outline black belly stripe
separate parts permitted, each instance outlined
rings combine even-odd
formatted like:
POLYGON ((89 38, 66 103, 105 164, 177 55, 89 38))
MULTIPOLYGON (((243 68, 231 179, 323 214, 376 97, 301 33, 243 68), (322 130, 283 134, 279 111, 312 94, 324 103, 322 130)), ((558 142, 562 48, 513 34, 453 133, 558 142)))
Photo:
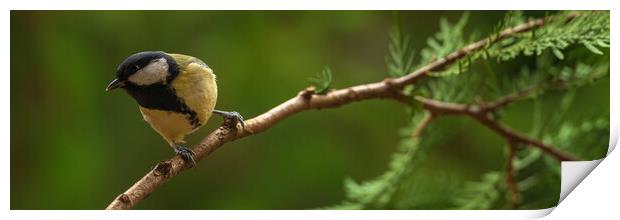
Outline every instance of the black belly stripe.
POLYGON ((123 88, 137 101, 140 106, 151 109, 168 111, 172 111, 184 114, 193 128, 197 128, 201 126, 197 113, 189 108, 182 100, 177 97, 173 89, 166 85, 162 84, 154 84, 156 85, 143 86, 129 85, 123 88))

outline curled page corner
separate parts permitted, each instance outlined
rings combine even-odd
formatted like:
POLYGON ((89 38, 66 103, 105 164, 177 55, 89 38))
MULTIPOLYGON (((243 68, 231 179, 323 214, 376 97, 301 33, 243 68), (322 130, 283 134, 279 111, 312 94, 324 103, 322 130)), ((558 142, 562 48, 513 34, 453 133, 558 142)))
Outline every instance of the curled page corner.
MULTIPOLYGON (((561 167, 561 190, 558 205, 590 174, 606 157, 597 160, 587 161, 566 161, 562 162, 561 167)), ((614 150, 618 140, 618 129, 616 125, 618 123, 610 123, 610 135, 608 151, 607 156, 614 150)), ((609 120, 613 122, 617 120, 612 113, 609 120)), ((549 209, 549 212, 553 210, 555 207, 549 209)))
POLYGON ((536 219, 544 217, 550 214, 557 206, 556 206, 548 208, 537 210, 533 210, 526 216, 522 216, 529 219, 536 219))
MULTIPOLYGON (((616 145, 618 141, 618 129, 617 125, 620 124, 620 120, 617 119, 614 114, 610 114, 610 122, 614 122, 612 123, 610 123, 610 134, 609 146, 607 154, 608 155, 614 150, 616 145)), ((613 106, 611 109, 612 109, 613 112, 613 106)))
POLYGON ((594 168, 596 168, 604 158, 590 161, 568 161, 562 162, 561 167, 562 171, 561 180, 561 189, 560 196, 558 204, 562 202, 567 196, 571 192, 577 187, 594 168))
MULTIPOLYGON (((562 162, 561 167, 561 190, 558 205, 593 171, 606 157, 596 160, 588 161, 566 161, 562 162)), ((618 135, 617 128, 613 122, 610 126, 610 134, 609 146, 607 155, 613 151, 618 140, 618 135)), ((612 116, 612 122, 613 120, 613 114, 612 116)))

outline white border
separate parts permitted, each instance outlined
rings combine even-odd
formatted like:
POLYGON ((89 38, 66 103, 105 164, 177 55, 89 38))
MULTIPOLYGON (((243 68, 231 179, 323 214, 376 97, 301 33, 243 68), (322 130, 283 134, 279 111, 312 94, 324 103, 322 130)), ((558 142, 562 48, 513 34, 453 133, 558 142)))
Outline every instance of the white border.
MULTIPOLYGON (((329 9, 345 10, 401 10, 405 9, 418 10, 497 10, 501 9, 524 10, 540 10, 544 9, 557 10, 583 9, 612 10, 612 25, 618 23, 611 0, 591 0, 587 1, 565 0, 528 0, 499 2, 495 0, 448 1, 444 0, 422 1, 404 1, 386 0, 378 1, 364 0, 350 1, 316 0, 312 1, 254 0, 203 1, 189 0, 158 0, 138 1, 116 0, 86 1, 64 0, 45 1, 25 0, 5 0, 0 3, 3 10, 1 27, 5 32, 2 36, 3 51, 0 66, 4 67, 4 80, 0 80, 0 90, 3 103, 9 103, 9 55, 9 9, 18 10, 53 10, 70 9, 74 10, 87 9, 95 10, 128 9, 166 9, 185 9, 224 10, 228 9, 245 10, 270 9, 285 10, 329 9)), ((9 193, 10 139, 10 112, 9 107, 5 106, 1 115, 3 123, 1 133, 5 152, 2 156, 2 171, 6 178, 1 183, 3 199, 0 200, 0 204, 5 210, 3 219, 92 219, 125 218, 140 219, 144 218, 157 219, 186 218, 214 219, 289 219, 293 217, 297 219, 335 218, 340 219, 377 219, 381 218, 400 219, 410 219, 414 218, 425 219, 511 219, 534 218, 546 215, 553 209, 529 211, 359 211, 126 211, 116 212, 94 211, 8 211, 10 203, 9 193)), ((593 171, 592 178, 586 178, 580 186, 576 188, 549 218, 554 219, 564 219, 568 217, 617 216, 613 206, 619 194, 616 186, 618 182, 617 171, 620 167, 619 159, 612 155, 593 171)), ((618 100, 611 99, 611 127, 610 152, 618 139, 618 129, 619 119, 615 113, 618 109, 618 100)), ((619 85, 618 77, 611 73, 611 97, 620 97, 619 90, 614 85, 619 85)), ((612 27, 612 39, 617 35, 616 27, 612 27)), ((617 50, 612 50, 612 61, 617 55, 617 50)), ((612 73, 616 68, 616 62, 611 62, 612 73)))

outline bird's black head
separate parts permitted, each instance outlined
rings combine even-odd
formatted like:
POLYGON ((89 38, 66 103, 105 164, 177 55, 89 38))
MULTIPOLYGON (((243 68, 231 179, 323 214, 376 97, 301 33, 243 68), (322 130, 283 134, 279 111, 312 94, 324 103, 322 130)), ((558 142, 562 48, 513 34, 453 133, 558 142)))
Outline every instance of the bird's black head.
POLYGON ((108 86, 105 90, 111 90, 116 88, 139 87, 168 83, 178 75, 179 71, 179 67, 176 61, 169 55, 161 51, 146 51, 134 54, 125 59, 118 67, 116 73, 116 77, 108 86))

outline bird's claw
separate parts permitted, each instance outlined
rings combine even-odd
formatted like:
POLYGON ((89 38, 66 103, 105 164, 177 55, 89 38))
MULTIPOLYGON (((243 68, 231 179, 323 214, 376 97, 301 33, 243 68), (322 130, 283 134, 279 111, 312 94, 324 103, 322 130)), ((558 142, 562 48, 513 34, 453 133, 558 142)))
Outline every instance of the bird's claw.
POLYGON ((217 110, 213 110, 213 113, 217 114, 223 117, 226 125, 233 125, 233 128, 238 122, 244 129, 245 125, 244 118, 242 117, 240 113, 233 111, 229 112, 217 110))
POLYGON ((179 146, 175 146, 174 149, 175 153, 181 157, 190 167, 194 167, 196 163, 194 159, 194 157, 195 153, 190 149, 185 147, 179 146))

